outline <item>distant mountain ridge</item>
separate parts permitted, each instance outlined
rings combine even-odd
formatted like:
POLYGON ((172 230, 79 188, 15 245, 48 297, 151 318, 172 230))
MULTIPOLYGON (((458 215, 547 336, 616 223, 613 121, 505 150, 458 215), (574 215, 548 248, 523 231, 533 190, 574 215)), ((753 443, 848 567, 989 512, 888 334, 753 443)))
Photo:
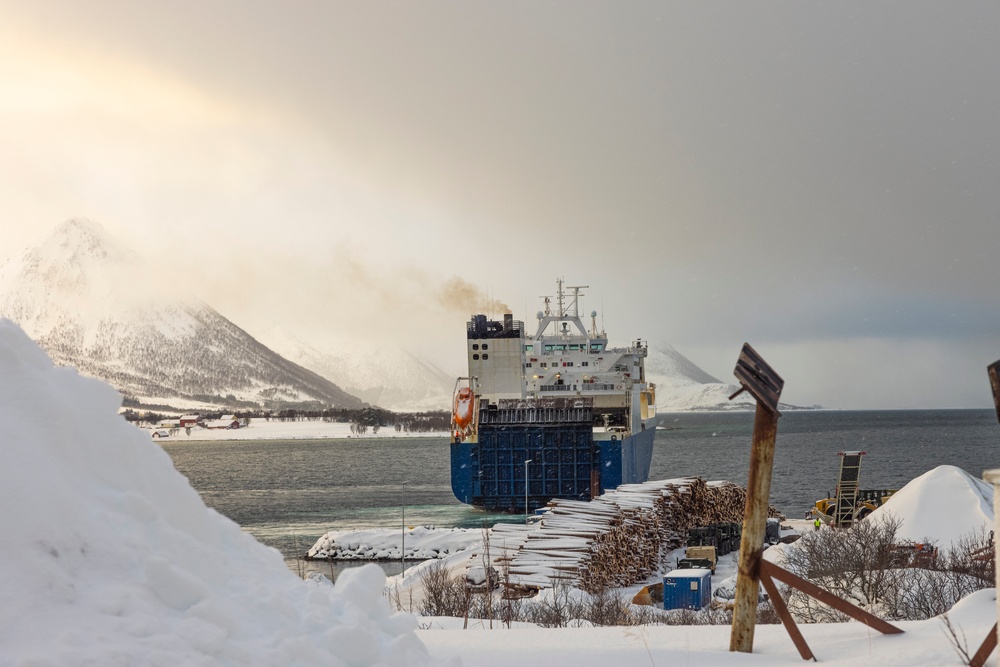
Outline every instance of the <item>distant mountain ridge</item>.
POLYGON ((331 381, 276 354, 212 308, 192 297, 175 295, 150 274, 136 254, 116 244, 97 222, 74 218, 64 223, 40 246, 0 267, 0 315, 14 321, 52 357, 56 364, 76 367, 81 373, 105 380, 124 394, 150 404, 169 404, 182 409, 194 405, 231 405, 240 401, 268 406, 307 404, 354 408, 363 406, 362 400, 347 393, 331 381))
MULTIPOLYGON (((397 347, 367 341, 339 340, 334 334, 320 344, 305 341, 276 325, 249 333, 193 296, 179 295, 153 275, 137 254, 113 241, 98 223, 74 218, 64 223, 40 246, 0 267, 0 316, 12 319, 59 364, 76 367, 83 374, 103 379, 127 396, 149 405, 169 405, 179 410, 257 405, 266 408, 301 406, 361 407, 365 403, 401 412, 449 410, 455 379, 427 361, 397 347)), ((745 393, 730 402, 739 385, 720 382, 674 349, 671 345, 651 345, 646 362, 647 379, 657 384, 657 403, 659 411, 753 410, 753 398, 745 393)))
POLYGON ((307 342, 275 324, 252 332, 263 343, 286 358, 327 378, 334 378, 345 390, 371 404, 401 412, 437 411, 450 409, 455 379, 431 363, 421 359, 406 350, 369 341, 330 338, 323 345, 307 342))
MULTIPOLYGON (((755 400, 747 391, 730 400, 730 396, 739 391, 741 385, 734 383, 724 383, 710 375, 688 359, 669 344, 650 345, 645 365, 647 379, 657 384, 656 396, 657 410, 662 412, 711 411, 745 411, 755 409, 755 400)), ((804 409, 790 404, 779 403, 779 409, 785 410, 804 409)))

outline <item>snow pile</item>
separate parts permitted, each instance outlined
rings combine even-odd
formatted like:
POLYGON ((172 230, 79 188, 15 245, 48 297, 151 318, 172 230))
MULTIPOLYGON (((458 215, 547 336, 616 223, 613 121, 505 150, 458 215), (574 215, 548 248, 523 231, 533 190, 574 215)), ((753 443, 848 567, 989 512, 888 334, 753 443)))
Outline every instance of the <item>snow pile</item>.
POLYGON ((927 472, 908 483, 865 520, 881 521, 890 513, 902 521, 897 536, 901 541, 934 541, 939 547, 946 549, 960 540, 980 531, 990 532, 994 525, 993 498, 993 486, 973 477, 960 468, 949 465, 941 465, 927 472))
POLYGON ((4 597, 0 612, 0 664, 266 665, 411 665, 428 663, 426 650, 413 632, 417 622, 409 615, 393 614, 382 593, 385 575, 373 564, 342 575, 335 586, 301 581, 289 572, 278 552, 258 544, 234 523, 206 507, 159 446, 116 414, 121 398, 111 387, 54 364, 21 330, 7 320, 0 321, 0 433, 4 461, 0 469, 0 585, 4 597))
POLYGON ((462 551, 482 542, 483 530, 459 528, 438 529, 426 526, 408 527, 404 536, 401 529, 377 529, 346 531, 331 531, 322 536, 307 553, 307 558, 349 560, 399 560, 402 547, 405 560, 423 560, 443 558, 462 551))

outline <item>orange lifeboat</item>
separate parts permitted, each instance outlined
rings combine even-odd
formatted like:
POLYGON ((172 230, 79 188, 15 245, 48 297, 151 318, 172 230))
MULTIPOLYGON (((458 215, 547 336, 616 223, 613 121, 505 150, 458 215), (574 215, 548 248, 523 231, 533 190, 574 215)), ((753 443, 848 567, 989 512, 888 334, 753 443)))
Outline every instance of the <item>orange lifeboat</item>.
POLYGON ((453 414, 454 421, 459 430, 463 430, 472 422, 474 409, 475 399, 471 388, 464 387, 459 389, 455 396, 453 414))

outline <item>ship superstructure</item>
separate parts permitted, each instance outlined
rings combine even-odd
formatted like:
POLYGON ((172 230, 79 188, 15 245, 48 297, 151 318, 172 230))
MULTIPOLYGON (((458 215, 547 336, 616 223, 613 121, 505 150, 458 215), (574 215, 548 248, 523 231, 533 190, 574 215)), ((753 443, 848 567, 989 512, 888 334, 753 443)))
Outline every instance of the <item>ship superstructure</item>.
POLYGON ((458 379, 451 455, 453 491, 460 501, 490 510, 529 511, 556 497, 588 500, 621 484, 647 481, 650 464, 655 423, 655 386, 646 382, 644 364, 648 346, 640 339, 623 348, 609 348, 606 332, 597 330, 597 312, 591 312, 589 330, 579 313, 580 298, 586 286, 565 286, 559 278, 555 300, 546 296, 534 335, 527 334, 523 323, 509 314, 498 321, 474 314, 467 326, 468 377, 458 379))

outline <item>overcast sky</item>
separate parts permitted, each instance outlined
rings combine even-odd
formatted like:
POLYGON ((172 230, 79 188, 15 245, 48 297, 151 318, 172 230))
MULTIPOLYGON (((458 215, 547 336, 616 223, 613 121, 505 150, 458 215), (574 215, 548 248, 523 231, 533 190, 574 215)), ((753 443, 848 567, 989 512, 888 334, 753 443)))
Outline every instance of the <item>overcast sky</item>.
POLYGON ((786 379, 784 401, 838 408, 985 407, 993 405, 985 370, 1000 350, 1000 2, 879 2, 289 2, 177 0, 167 3, 30 1, 0 5, 0 256, 22 250, 69 217, 89 217, 160 265, 245 329, 272 320, 311 339, 358 333, 403 344, 457 374, 464 361, 464 321, 490 299, 530 323, 558 276, 587 288, 584 308, 599 310, 612 339, 670 343, 713 375, 729 381, 742 343, 749 341, 786 379))

